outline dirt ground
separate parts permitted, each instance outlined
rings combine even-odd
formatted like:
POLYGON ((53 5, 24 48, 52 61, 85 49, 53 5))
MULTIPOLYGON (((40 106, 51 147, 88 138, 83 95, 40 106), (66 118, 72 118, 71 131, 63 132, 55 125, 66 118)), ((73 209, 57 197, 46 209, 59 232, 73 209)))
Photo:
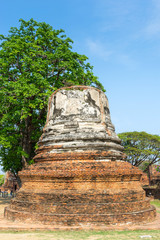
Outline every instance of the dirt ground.
POLYGON ((45 226, 42 224, 31 224, 19 222, 14 222, 4 219, 4 208, 9 205, 10 199, 8 198, 4 198, 0 197, 0 230, 12 230, 16 231, 23 230, 29 230, 33 231, 38 230, 53 230, 51 231, 58 230, 78 230, 84 228, 82 229, 89 230, 135 230, 160 230, 160 209, 157 209, 157 216, 155 220, 155 221, 149 223, 145 223, 137 225, 131 224, 133 225, 128 225, 124 224, 122 225, 104 226, 100 227, 90 226, 81 226, 81 228, 79 227, 66 227, 68 226, 61 227, 54 225, 45 225, 45 226))

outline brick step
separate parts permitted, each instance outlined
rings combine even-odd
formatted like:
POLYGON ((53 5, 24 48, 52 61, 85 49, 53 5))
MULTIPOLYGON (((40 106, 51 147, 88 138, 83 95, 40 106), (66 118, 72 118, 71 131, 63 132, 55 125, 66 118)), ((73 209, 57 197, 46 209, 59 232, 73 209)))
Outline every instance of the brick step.
POLYGON ((98 194, 94 189, 92 193, 83 193, 69 190, 63 191, 54 191, 53 193, 50 191, 46 193, 40 193, 42 192, 34 193, 32 191, 32 195, 30 192, 22 191, 18 192, 17 195, 16 199, 21 201, 32 202, 37 202, 40 204, 44 204, 47 202, 48 204, 57 203, 71 203, 69 202, 78 203, 87 203, 91 204, 92 203, 96 204, 101 203, 107 203, 111 202, 114 203, 119 202, 119 200, 122 202, 130 202, 143 201, 145 198, 145 192, 143 191, 128 191, 123 193, 100 193, 98 194))
POLYGON ((12 210, 14 209, 5 208, 5 212, 4 213, 6 218, 9 220, 16 221, 14 220, 22 221, 28 223, 32 222, 36 223, 51 224, 79 226, 79 225, 84 224, 90 223, 92 224, 99 225, 106 224, 104 225, 123 223, 136 223, 141 222, 150 221, 154 220, 156 215, 156 211, 154 206, 149 207, 151 208, 141 211, 129 213, 103 214, 58 214, 40 213, 36 213, 32 212, 32 213, 20 211, 12 210))
POLYGON ((45 203, 47 204, 41 204, 38 202, 33 202, 21 201, 14 199, 11 201, 10 208, 14 210, 21 211, 33 212, 40 213, 38 212, 44 213, 65 214, 74 214, 72 213, 81 214, 95 214, 93 213, 101 214, 108 213, 106 214, 124 213, 135 212, 144 210, 149 208, 150 206, 149 199, 147 198, 143 201, 132 202, 128 202, 122 203, 124 202, 116 203, 90 203, 86 204, 78 203, 71 202, 67 204, 63 203, 56 203, 52 202, 51 204, 45 203))
MULTIPOLYGON (((74 180, 78 179, 85 180, 90 179, 91 181, 120 182, 139 181, 142 174, 142 172, 131 165, 127 162, 123 162, 121 165, 121 161, 111 161, 107 158, 102 157, 98 160, 93 159, 91 160, 84 158, 82 160, 73 158, 71 161, 67 156, 65 161, 61 161, 58 157, 54 156, 56 161, 49 161, 49 156, 47 155, 46 163, 40 162, 30 166, 23 171, 19 172, 19 176, 25 181, 33 181, 34 179, 39 180, 53 180, 56 178, 63 180, 69 179, 74 180)), ((65 154, 75 154, 74 152, 68 153, 65 154)), ((61 158, 63 154, 59 154, 61 158)), ((82 154, 81 152, 76 154, 82 154)))

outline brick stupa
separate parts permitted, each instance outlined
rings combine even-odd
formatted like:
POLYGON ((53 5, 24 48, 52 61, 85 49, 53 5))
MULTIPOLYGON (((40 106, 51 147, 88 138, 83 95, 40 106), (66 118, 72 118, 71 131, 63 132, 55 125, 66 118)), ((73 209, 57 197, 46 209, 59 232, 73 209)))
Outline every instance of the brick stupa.
POLYGON ((129 163, 125 161, 125 155, 119 139, 111 122, 107 97, 103 92, 93 87, 79 86, 75 86, 67 88, 63 88, 53 93, 49 100, 48 113, 46 124, 38 144, 39 147, 36 152, 35 163, 19 173, 23 185, 17 194, 16 198, 12 200, 10 206, 5 209, 5 218, 12 220, 19 220, 25 222, 39 222, 44 224, 80 226, 82 227, 86 225, 99 226, 111 224, 134 223, 154 220, 156 213, 154 207, 150 205, 149 199, 145 198, 145 193, 141 186, 140 180, 142 173, 138 168, 134 167, 129 163))

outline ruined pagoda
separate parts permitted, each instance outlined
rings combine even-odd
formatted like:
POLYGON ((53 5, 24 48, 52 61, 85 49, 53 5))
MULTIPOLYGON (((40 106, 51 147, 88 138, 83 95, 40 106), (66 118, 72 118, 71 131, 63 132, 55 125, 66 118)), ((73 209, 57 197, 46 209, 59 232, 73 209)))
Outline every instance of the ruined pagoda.
POLYGON ((152 221, 155 217, 155 208, 151 206, 149 200, 145 195, 140 183, 140 179, 142 172, 137 168, 125 161, 125 155, 119 139, 115 132, 114 126, 112 125, 107 97, 102 91, 93 87, 81 86, 74 86, 67 88, 62 88, 53 93, 49 100, 47 120, 41 137, 38 143, 38 147, 34 161, 36 162, 19 173, 23 185, 17 194, 16 198, 12 199, 9 207, 5 209, 5 218, 12 220, 19 220, 25 222, 40 222, 44 224, 75 226, 83 226, 88 225, 99 226, 111 224, 136 223, 146 221, 152 221))

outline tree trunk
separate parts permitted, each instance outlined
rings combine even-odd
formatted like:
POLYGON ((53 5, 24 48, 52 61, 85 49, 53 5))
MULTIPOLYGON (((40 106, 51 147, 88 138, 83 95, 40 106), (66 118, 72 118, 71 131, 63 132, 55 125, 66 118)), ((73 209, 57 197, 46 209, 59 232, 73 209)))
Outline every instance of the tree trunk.
POLYGON ((17 176, 17 182, 20 189, 22 187, 22 183, 20 178, 21 177, 17 176))
POLYGON ((24 168, 28 165, 28 161, 31 159, 32 145, 31 138, 32 122, 32 116, 28 116, 25 120, 25 128, 23 136, 22 147, 23 151, 28 155, 26 156, 22 156, 22 160, 23 168, 24 168))
POLYGON ((17 181, 19 189, 20 188, 22 187, 22 183, 20 177, 19 178, 18 174, 16 174, 13 172, 12 172, 14 175, 17 181))
POLYGON ((149 182, 149 186, 151 186, 151 165, 149 165, 148 168, 148 174, 149 182))

